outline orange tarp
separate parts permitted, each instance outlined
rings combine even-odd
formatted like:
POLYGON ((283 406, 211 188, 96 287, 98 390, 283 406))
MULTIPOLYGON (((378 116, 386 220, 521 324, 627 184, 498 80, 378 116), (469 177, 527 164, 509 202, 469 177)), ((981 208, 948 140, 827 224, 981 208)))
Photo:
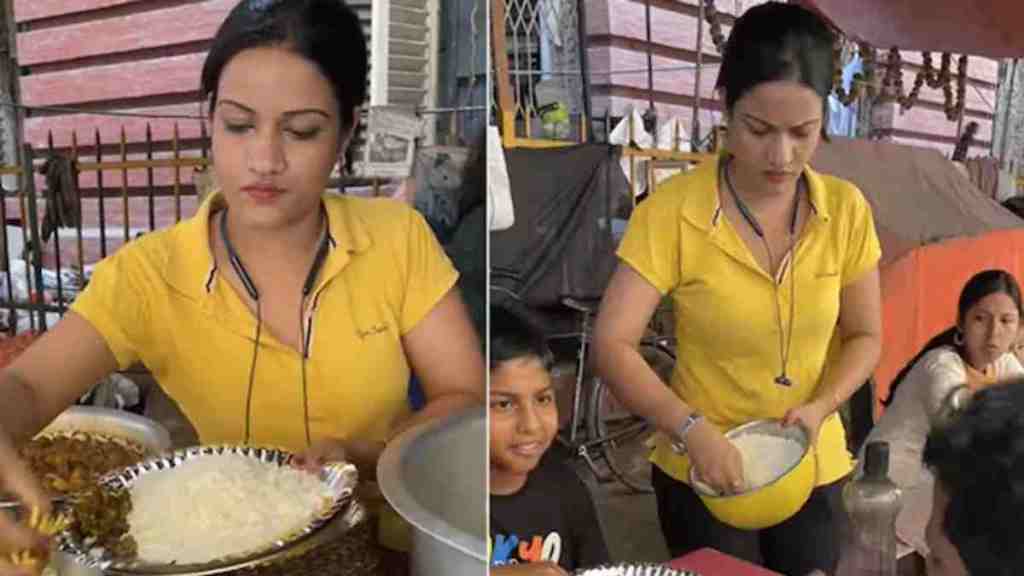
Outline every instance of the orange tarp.
POLYGON ((817 170, 847 179, 858 185, 871 205, 883 252, 881 265, 883 320, 883 350, 881 364, 876 372, 876 397, 886 398, 893 377, 932 337, 953 324, 959 294, 967 280, 975 273, 988 268, 1004 268, 1024 282, 1024 221, 979 191, 966 176, 937 151, 883 142, 834 138, 819 148, 812 164, 817 170))

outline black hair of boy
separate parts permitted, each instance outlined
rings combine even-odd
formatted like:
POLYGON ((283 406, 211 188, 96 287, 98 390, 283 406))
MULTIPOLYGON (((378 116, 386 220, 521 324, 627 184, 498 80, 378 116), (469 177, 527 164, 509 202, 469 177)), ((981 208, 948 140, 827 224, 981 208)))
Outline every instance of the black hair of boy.
POLYGON ((549 351, 543 334, 524 314, 515 312, 505 307, 492 306, 490 310, 489 329, 490 334, 489 347, 489 362, 490 370, 494 370, 503 363, 512 360, 529 357, 535 357, 547 364, 549 357, 549 351))
POLYGON ((1024 553, 1019 524, 1024 515, 1024 379, 1015 380, 985 389, 975 394, 967 408, 948 426, 934 430, 926 442, 923 459, 936 476, 937 481, 950 499, 941 526, 947 538, 956 548, 970 574, 992 576, 1019 574, 1024 566, 1024 553))

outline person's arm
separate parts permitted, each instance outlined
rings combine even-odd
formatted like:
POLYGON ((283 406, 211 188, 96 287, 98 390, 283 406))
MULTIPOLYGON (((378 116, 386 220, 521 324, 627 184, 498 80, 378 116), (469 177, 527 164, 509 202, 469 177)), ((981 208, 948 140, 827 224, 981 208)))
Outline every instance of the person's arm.
POLYGON ((409 210, 409 233, 405 246, 404 264, 405 284, 400 313, 403 345, 410 366, 420 381, 426 402, 416 414, 397 425, 394 435, 424 422, 443 417, 471 406, 483 404, 485 395, 486 369, 479 340, 456 285, 458 274, 422 216, 409 210))
MULTIPOLYGON (((37 508, 44 514, 49 514, 50 505, 43 489, 26 464, 18 457, 17 446, 31 438, 98 381, 117 368, 116 360, 100 334, 85 319, 71 312, 59 323, 36 341, 7 367, 0 371, 0 484, 26 505, 37 508)), ((21 574, 5 561, 7 553, 29 549, 48 550, 50 546, 42 543, 25 525, 17 525, 0 513, 0 576, 21 574)))
MULTIPOLYGON (((458 412, 465 408, 482 404, 485 387, 485 370, 478 340, 457 291, 453 289, 402 340, 408 358, 413 370, 420 379, 427 401, 423 408, 395 426, 391 433, 392 438, 417 425, 458 412)), ((296 456, 294 463, 300 467, 313 470, 329 461, 348 461, 357 466, 363 479, 375 479, 377 463, 386 446, 386 442, 353 438, 349 439, 325 438, 296 456)))
POLYGON ((809 403, 789 411, 785 418, 786 424, 802 423, 816 439, 822 421, 841 407, 868 379, 878 364, 881 351, 881 310, 878 268, 874 268, 841 290, 839 321, 840 353, 836 364, 829 370, 809 403))
POLYGON ((8 438, 17 445, 31 438, 99 381, 117 369, 117 362, 103 337, 86 319, 70 311, 63 320, 39 338, 7 367, 0 371, 0 422, 8 438))
POLYGON ((395 435, 418 424, 455 413, 465 408, 483 404, 486 384, 486 370, 478 338, 457 290, 450 290, 417 326, 401 339, 413 370, 419 378, 426 398, 426 405, 410 418, 402 422, 394 431, 395 435))
POLYGON ((626 264, 620 263, 607 286, 595 324, 593 343, 593 356, 595 367, 617 398, 630 412, 646 419, 658 429, 672 435, 686 419, 692 411, 658 376, 646 362, 639 351, 639 345, 648 324, 662 298, 661 293, 642 276, 626 264))
POLYGON ((908 379, 912 376, 926 379, 924 385, 919 387, 920 391, 918 396, 923 404, 931 426, 945 423, 947 418, 957 409, 964 407, 957 405, 971 396, 972 392, 968 386, 965 363, 956 352, 949 351, 921 359, 920 373, 917 366, 908 374, 908 379), (958 398, 953 398, 954 392, 958 398))
MULTIPOLYGON (((619 264, 605 292, 595 326, 593 357, 598 374, 605 379, 615 396, 631 413, 641 416, 671 438, 676 439, 681 428, 694 411, 663 382, 640 354, 638 347, 645 329, 662 297, 658 289, 627 264, 619 264)), ((741 490, 743 482, 742 463, 738 450, 714 427, 702 420, 690 428, 686 436, 687 451, 702 480, 715 489, 725 492, 741 490)))
MULTIPOLYGON (((484 404, 486 371, 478 338, 456 286, 458 276, 424 218, 410 208, 404 213, 408 223, 407 236, 396 244, 396 260, 403 273, 403 279, 394 296, 403 350, 413 373, 419 378, 426 404, 410 417, 396 423, 390 432, 388 440, 417 425, 458 412, 469 407, 484 404)), ((317 442, 297 456, 295 462, 303 468, 313 468, 328 460, 345 460, 357 465, 362 478, 374 478, 378 461, 386 445, 385 441, 356 438, 343 439, 327 438, 317 442)))

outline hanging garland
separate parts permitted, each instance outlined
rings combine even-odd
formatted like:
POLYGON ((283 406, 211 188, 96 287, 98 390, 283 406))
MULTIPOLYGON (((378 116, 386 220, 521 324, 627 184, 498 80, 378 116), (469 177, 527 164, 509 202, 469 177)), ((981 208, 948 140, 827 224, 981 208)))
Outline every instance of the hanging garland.
MULTIPOLYGON (((954 97, 952 66, 952 53, 942 53, 939 69, 934 68, 931 52, 922 52, 923 63, 914 80, 914 84, 909 94, 904 92, 903 63, 899 49, 894 47, 889 50, 887 60, 882 66, 884 70, 880 90, 877 82, 878 60, 876 48, 864 42, 857 43, 857 50, 862 62, 862 71, 854 75, 851 88, 848 92, 843 85, 843 65, 844 39, 838 33, 833 55, 834 64, 833 93, 845 107, 859 99, 864 94, 873 99, 879 96, 884 100, 899 102, 902 111, 907 111, 919 101, 921 88, 926 85, 933 90, 942 89, 945 113, 948 120, 955 121, 962 115, 965 105, 968 59, 967 55, 960 55, 957 62, 956 92, 954 97)), ((705 21, 710 25, 710 35, 718 52, 722 54, 727 39, 722 31, 721 13, 716 8, 715 0, 704 0, 705 21)))
POLYGON ((719 53, 723 53, 726 37, 722 31, 722 27, 720 15, 715 5, 715 0, 704 0, 705 10, 705 19, 710 26, 710 34, 713 41, 714 45, 719 53))
MULTIPOLYGON (((909 93, 905 93, 903 75, 904 64, 899 49, 894 47, 889 50, 881 83, 881 99, 889 101, 897 101, 904 113, 918 103, 922 87, 926 85, 933 89, 942 89, 945 113, 948 120, 955 121, 960 117, 965 106, 968 59, 966 55, 960 55, 957 62, 956 91, 954 96, 952 66, 952 54, 942 53, 940 67, 935 69, 930 51, 922 53, 923 64, 914 79, 914 83, 909 93)), ((872 98, 880 94, 876 83, 877 65, 875 49, 865 43, 859 43, 858 50, 863 62, 863 73, 857 73, 854 77, 853 85, 849 91, 844 90, 842 82, 842 66, 843 43, 839 39, 833 52, 834 64, 833 90, 840 102, 847 106, 859 99, 866 89, 868 96, 872 98)))
POLYGON ((923 53, 923 66, 915 76, 914 84, 909 94, 904 94, 903 71, 903 63, 898 49, 894 48, 889 51, 886 74, 883 83, 883 98, 899 102, 902 111, 910 110, 919 100, 921 88, 926 84, 933 89, 941 88, 943 92, 943 102, 947 120, 954 121, 959 118, 965 105, 968 57, 964 55, 960 56, 957 63, 956 92, 954 96, 954 79, 951 70, 952 54, 943 54, 941 67, 937 71, 933 68, 930 53, 923 53))
POLYGON ((868 44, 862 42, 857 45, 858 52, 862 61, 862 71, 855 73, 850 91, 846 91, 843 85, 843 58, 844 46, 843 41, 840 37, 836 43, 833 55, 834 64, 833 89, 836 96, 844 106, 848 106, 859 99, 866 91, 869 98, 876 98, 878 91, 875 81, 876 61, 876 53, 874 48, 868 44))

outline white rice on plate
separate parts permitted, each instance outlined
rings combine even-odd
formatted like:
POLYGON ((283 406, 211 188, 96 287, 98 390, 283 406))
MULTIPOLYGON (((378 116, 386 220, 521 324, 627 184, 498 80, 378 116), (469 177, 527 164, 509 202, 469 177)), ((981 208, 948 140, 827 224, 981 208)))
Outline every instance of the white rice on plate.
POLYGON ((138 545, 138 560, 152 564, 201 564, 225 558, 253 553, 302 530, 330 500, 331 494, 316 476, 307 472, 234 454, 197 456, 167 470, 140 476, 131 486, 132 510, 128 517, 131 535, 138 545))

